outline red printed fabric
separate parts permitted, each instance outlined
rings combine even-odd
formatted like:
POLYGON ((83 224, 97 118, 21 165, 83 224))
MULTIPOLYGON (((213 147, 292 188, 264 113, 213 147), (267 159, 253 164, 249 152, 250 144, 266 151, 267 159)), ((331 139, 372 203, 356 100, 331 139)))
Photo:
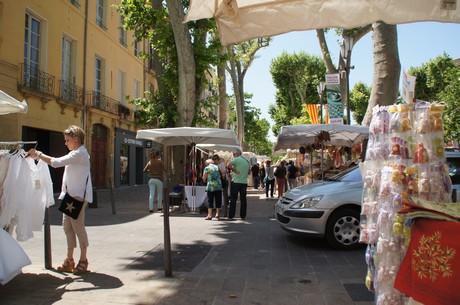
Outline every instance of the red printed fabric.
POLYGON ((417 301, 427 305, 439 305, 460 304, 460 244, 458 235, 460 231, 460 222, 455 222, 420 218, 415 220, 411 230, 411 238, 408 250, 402 263, 396 278, 394 287, 417 301))

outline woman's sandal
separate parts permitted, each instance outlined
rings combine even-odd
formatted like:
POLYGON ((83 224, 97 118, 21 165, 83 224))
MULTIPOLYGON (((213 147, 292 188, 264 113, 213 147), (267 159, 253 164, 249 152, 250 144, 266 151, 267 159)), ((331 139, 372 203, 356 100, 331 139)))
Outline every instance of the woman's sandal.
POLYGON ((88 272, 88 260, 84 261, 82 261, 80 260, 77 266, 72 271, 74 275, 77 275, 82 274, 88 272))
POLYGON ((58 272, 73 272, 74 266, 75 268, 75 263, 73 259, 66 258, 61 266, 58 266, 57 269, 58 272))

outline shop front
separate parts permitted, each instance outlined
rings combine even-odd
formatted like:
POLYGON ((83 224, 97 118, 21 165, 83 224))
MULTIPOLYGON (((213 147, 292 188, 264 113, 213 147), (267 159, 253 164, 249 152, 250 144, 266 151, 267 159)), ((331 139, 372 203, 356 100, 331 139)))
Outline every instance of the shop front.
POLYGON ((117 128, 115 131, 114 165, 114 187, 130 186, 142 184, 146 183, 143 168, 147 161, 146 160, 147 155, 145 142, 144 140, 136 139, 136 133, 128 130, 117 128))

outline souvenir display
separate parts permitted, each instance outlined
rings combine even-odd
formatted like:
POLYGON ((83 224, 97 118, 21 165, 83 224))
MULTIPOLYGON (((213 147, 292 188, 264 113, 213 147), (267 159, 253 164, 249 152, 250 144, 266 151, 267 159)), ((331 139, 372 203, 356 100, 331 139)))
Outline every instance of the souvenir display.
POLYGON ((360 242, 368 244, 366 252, 366 259, 368 266, 368 273, 366 277, 366 286, 375 293, 376 305, 392 305, 403 304, 407 300, 404 294, 394 288, 394 283, 409 243, 411 222, 402 214, 398 214, 409 197, 432 201, 451 202, 452 186, 445 161, 442 116, 443 106, 418 100, 415 104, 404 104, 388 106, 376 106, 373 110, 373 116, 369 128, 370 134, 366 158, 363 167, 364 188, 362 205, 360 242))

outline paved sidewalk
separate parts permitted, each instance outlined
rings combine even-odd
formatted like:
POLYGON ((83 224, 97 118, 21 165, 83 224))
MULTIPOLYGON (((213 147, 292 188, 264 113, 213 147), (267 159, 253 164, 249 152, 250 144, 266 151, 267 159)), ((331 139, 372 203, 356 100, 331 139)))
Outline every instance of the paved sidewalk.
MULTIPOLYGON (((204 220, 205 214, 173 214, 170 218, 173 276, 165 277, 163 259, 163 213, 148 213, 148 185, 114 189, 114 198, 116 214, 112 214, 111 196, 108 190, 98 190, 98 207, 87 209, 86 220, 90 243, 88 253, 90 273, 79 276, 44 269, 44 232, 36 232, 34 238, 21 244, 32 261, 32 265, 25 267, 22 273, 4 286, 0 286, 0 305, 19 304, 98 304, 225 305, 229 304, 254 305, 347 304, 367 305, 374 304, 372 296, 363 286, 366 269, 364 258, 364 248, 356 251, 340 251, 332 249, 322 240, 290 235, 281 229, 275 219, 273 208, 274 200, 267 200, 262 192, 248 188, 248 216, 245 221, 204 220)), ((60 226, 60 213, 55 206, 50 209, 52 256, 52 267, 61 265, 66 249, 65 237, 60 226)), ((79 248, 75 253, 78 260, 79 248)))

